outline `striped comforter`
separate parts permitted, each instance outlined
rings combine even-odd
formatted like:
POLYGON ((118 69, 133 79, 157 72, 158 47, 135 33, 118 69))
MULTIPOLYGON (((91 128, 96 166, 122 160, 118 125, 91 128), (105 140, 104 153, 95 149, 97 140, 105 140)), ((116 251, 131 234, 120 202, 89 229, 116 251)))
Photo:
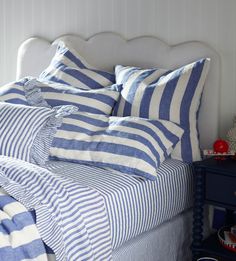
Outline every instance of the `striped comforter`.
POLYGON ((5 190, 1 190, 1 212, 0 241, 4 238, 5 245, 0 243, 0 256, 1 261, 3 256, 12 261, 19 260, 34 260, 36 253, 30 254, 32 250, 41 247, 38 254, 44 261, 45 251, 39 238, 39 234, 46 245, 52 249, 55 254, 57 260, 67 260, 71 261, 88 260, 111 260, 111 243, 109 222, 104 199, 100 193, 93 189, 78 183, 68 177, 58 176, 47 170, 31 164, 4 156, 0 156, 0 186, 5 190), (15 217, 20 213, 29 221, 27 222, 15 225, 9 224, 16 221, 15 217), (32 218, 29 213, 27 215, 26 209, 35 211, 37 223, 37 228, 33 225, 32 218), (18 203, 6 194, 5 191, 21 203, 19 213, 15 207, 18 203), (21 236, 22 240, 14 241, 17 236, 17 230, 21 230, 21 236), (25 233, 30 229, 33 232, 31 240, 25 233), (2 218, 7 218, 8 226, 3 227, 2 218), (13 256, 9 255, 17 250, 20 254, 13 256), (25 250, 25 256, 20 257, 25 250), (27 237, 29 242, 24 242, 27 237))

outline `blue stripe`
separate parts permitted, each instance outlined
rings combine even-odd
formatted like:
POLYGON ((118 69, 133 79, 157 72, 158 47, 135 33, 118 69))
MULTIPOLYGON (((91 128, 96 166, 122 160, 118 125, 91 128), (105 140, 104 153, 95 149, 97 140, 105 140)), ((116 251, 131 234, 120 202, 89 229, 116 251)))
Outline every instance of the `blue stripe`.
MULTIPOLYGON (((86 113, 76 113, 78 114, 73 114, 66 117, 69 118, 78 120, 83 121, 84 121, 84 122, 92 125, 96 127, 101 127, 105 128, 108 127, 108 122, 106 121, 100 120, 100 117, 95 118, 89 117, 92 116, 86 113)), ((63 128, 64 124, 60 127, 63 128)), ((75 125, 75 127, 78 127, 78 125, 75 125)))
POLYGON ((0 195, 0 208, 2 209, 5 205, 15 202, 15 200, 11 197, 7 195, 0 195))
POLYGON ((43 244, 41 240, 36 240, 28 244, 18 247, 14 248, 8 247, 1 248, 1 261, 17 260, 30 259, 36 258, 40 255, 45 253, 45 249, 43 244))
POLYGON ((68 50, 69 49, 63 48, 62 52, 60 52, 66 56, 64 57, 67 57, 69 59, 79 67, 79 68, 84 69, 86 68, 83 63, 82 63, 80 59, 79 59, 68 50))
POLYGON ((47 81, 51 82, 49 81, 55 82, 59 82, 57 83, 64 84, 69 86, 71 85, 67 82, 63 80, 58 78, 59 77, 53 76, 52 76, 49 74, 44 76, 44 73, 42 73, 40 77, 41 78, 45 81, 47 82, 47 81))
POLYGON ((30 212, 22 212, 24 213, 17 214, 12 217, 12 219, 2 219, 0 225, 0 231, 1 233, 6 235, 11 233, 15 231, 20 231, 24 228, 35 223, 32 217, 29 213, 30 212))
POLYGON ((160 118, 170 120, 170 110, 166 109, 169 108, 170 108, 174 92, 177 85, 179 79, 180 79, 183 69, 181 69, 175 71, 172 76, 167 83, 165 87, 159 107, 160 113, 159 111, 159 116, 160 118))
POLYGON ((182 100, 181 107, 180 119, 181 125, 185 127, 185 133, 183 134, 183 138, 185 142, 181 144, 181 149, 183 157, 184 158, 188 158, 192 159, 192 152, 190 132, 190 128, 189 121, 187 117, 186 112, 190 111, 191 102, 195 93, 197 85, 200 79, 204 65, 204 63, 199 63, 197 66, 195 65, 192 70, 188 84, 184 95, 182 100))
POLYGON ((101 88, 104 87, 104 86, 97 82, 96 79, 91 78, 84 74, 80 71, 78 69, 70 68, 66 67, 68 66, 63 65, 62 67, 61 65, 59 69, 65 73, 73 77, 89 87, 89 88, 93 89, 97 88, 101 88))
POLYGON ((91 71, 95 72, 101 75, 105 78, 108 78, 106 79, 113 83, 115 83, 115 75, 112 73, 107 72, 98 70, 96 69, 91 69, 91 71))
MULTIPOLYGON (((85 141, 78 141, 74 140, 67 142, 63 139, 57 138, 55 138, 53 142, 52 146, 54 146, 54 144, 59 144, 61 145, 56 147, 59 148, 74 150, 80 150, 88 152, 106 152, 111 154, 111 156, 114 155, 119 155, 133 157, 140 158, 151 165, 155 167, 157 165, 155 161, 146 153, 140 149, 135 148, 127 145, 118 144, 114 143, 102 142, 97 142, 93 141, 92 143, 85 141)), ((159 161, 158 164, 159 166, 159 161)))
POLYGON ((39 78, 42 80, 46 80, 66 83, 68 85, 79 87, 79 82, 82 82, 85 86, 82 88, 89 89, 96 89, 104 87, 116 82, 114 74, 100 70, 96 69, 92 69, 93 65, 88 67, 82 62, 80 57, 75 51, 71 49, 64 43, 60 42, 55 55, 52 60, 50 66, 43 72, 41 74, 39 78), (84 72, 84 70, 90 71, 94 73, 92 76, 87 76, 84 72), (72 79, 65 79, 67 74, 73 77, 72 79), (74 62, 74 66, 71 66, 70 62, 74 62), (60 72, 57 71, 60 70, 60 72))
POLYGON ((66 85, 62 84, 57 86, 55 83, 47 82, 41 82, 33 79, 26 84, 28 85, 32 85, 36 88, 40 88, 43 96, 46 101, 50 106, 54 107, 64 105, 73 105, 78 107, 80 111, 83 111, 96 114, 105 114, 110 115, 114 106, 120 95, 118 91, 120 87, 115 85, 108 87, 100 89, 92 90, 85 90, 77 88, 70 88, 66 85), (72 96, 74 102, 70 101, 72 96), (60 96, 56 95, 59 93, 61 94, 60 96))

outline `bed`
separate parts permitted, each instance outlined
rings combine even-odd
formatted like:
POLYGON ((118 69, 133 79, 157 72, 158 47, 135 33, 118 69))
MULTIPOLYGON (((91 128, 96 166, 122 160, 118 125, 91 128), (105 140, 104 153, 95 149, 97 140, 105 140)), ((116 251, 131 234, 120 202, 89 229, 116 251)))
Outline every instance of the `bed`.
MULTIPOLYGON (((47 163, 46 169, 60 177, 66 178, 84 187, 92 188, 94 195, 98 193, 103 199, 111 234, 112 260, 177 260, 186 261, 191 259, 190 247, 191 239, 193 180, 193 172, 191 164, 173 159, 167 159, 158 170, 158 174, 155 181, 140 180, 110 169, 63 161, 52 160, 47 163)), ((201 101, 201 105, 199 113, 199 121, 200 144, 202 148, 209 148, 218 135, 218 108, 220 77, 220 63, 218 54, 211 47, 199 42, 182 43, 173 47, 154 37, 139 37, 128 41, 113 33, 100 33, 86 40, 78 36, 72 35, 65 35, 51 43, 46 40, 37 37, 26 40, 19 48, 17 64, 17 80, 29 75, 36 78, 47 67, 55 53, 57 45, 60 41, 67 42, 93 65, 101 70, 112 71, 114 66, 118 64, 135 66, 143 68, 151 68, 156 67, 173 69, 203 57, 209 57, 211 61, 210 70, 207 77, 201 101)), ((48 260, 55 260, 55 255, 48 250, 48 260)), ((101 257, 96 260, 107 260, 101 257)))

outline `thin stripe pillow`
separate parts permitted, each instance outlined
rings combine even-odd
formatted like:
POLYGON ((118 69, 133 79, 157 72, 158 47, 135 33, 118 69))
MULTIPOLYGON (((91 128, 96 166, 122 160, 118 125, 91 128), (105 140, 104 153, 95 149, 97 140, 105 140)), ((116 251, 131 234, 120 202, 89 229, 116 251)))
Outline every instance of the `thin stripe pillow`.
POLYGON ((73 105, 78 107, 80 111, 83 111, 91 113, 100 114, 104 114, 111 115, 113 109, 115 104, 120 96, 120 92, 118 90, 122 87, 115 85, 99 89, 85 90, 77 88, 63 84, 51 82, 47 83, 45 82, 41 82, 35 79, 33 79, 26 84, 28 89, 32 89, 35 87, 40 88, 43 97, 50 106, 53 107, 61 105, 73 105))
POLYGON ((102 88, 111 84, 115 83, 115 77, 113 73, 98 70, 87 63, 84 58, 79 55, 73 48, 63 42, 59 42, 58 47, 56 53, 47 69, 40 74, 40 79, 46 81, 52 81, 77 87, 83 89, 93 89, 102 88))
POLYGON ((63 124, 58 130, 53 141, 50 151, 50 155, 52 159, 70 161, 77 163, 90 164, 94 166, 110 168, 116 170, 129 174, 153 180, 155 180, 157 173, 157 169, 163 161, 167 158, 182 135, 183 131, 180 127, 173 123, 168 121, 160 120, 160 121, 144 119, 136 117, 110 117, 103 115, 98 115, 82 112, 78 112, 63 119, 63 124), (73 123, 73 129, 70 127, 73 123))
POLYGON ((43 165, 48 158, 49 149, 57 127, 61 124, 63 115, 67 115, 76 109, 72 106, 63 106, 59 108, 51 109, 43 107, 36 107, 0 102, 0 155, 2 155, 16 158, 33 163, 43 165))
POLYGON ((188 162, 200 160, 201 156, 199 144, 199 137, 197 123, 197 119, 204 83, 209 69, 210 59, 206 58, 197 61, 172 71, 160 69, 143 69, 132 67, 116 66, 115 71, 117 84, 123 84, 123 88, 120 101, 114 109, 113 115, 120 116, 136 116, 153 119, 162 119, 172 121, 178 124, 185 130, 180 143, 179 142, 170 157, 188 162))

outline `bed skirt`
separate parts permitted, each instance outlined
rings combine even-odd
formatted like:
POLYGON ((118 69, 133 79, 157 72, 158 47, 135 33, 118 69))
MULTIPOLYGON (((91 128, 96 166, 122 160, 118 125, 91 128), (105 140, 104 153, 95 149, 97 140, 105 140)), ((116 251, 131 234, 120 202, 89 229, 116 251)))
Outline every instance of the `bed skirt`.
POLYGON ((192 210, 188 210, 181 214, 166 222, 154 229, 148 232, 146 232, 127 242, 113 252, 113 260, 116 261, 170 261, 191 261, 191 253, 190 249, 192 229, 192 210))

